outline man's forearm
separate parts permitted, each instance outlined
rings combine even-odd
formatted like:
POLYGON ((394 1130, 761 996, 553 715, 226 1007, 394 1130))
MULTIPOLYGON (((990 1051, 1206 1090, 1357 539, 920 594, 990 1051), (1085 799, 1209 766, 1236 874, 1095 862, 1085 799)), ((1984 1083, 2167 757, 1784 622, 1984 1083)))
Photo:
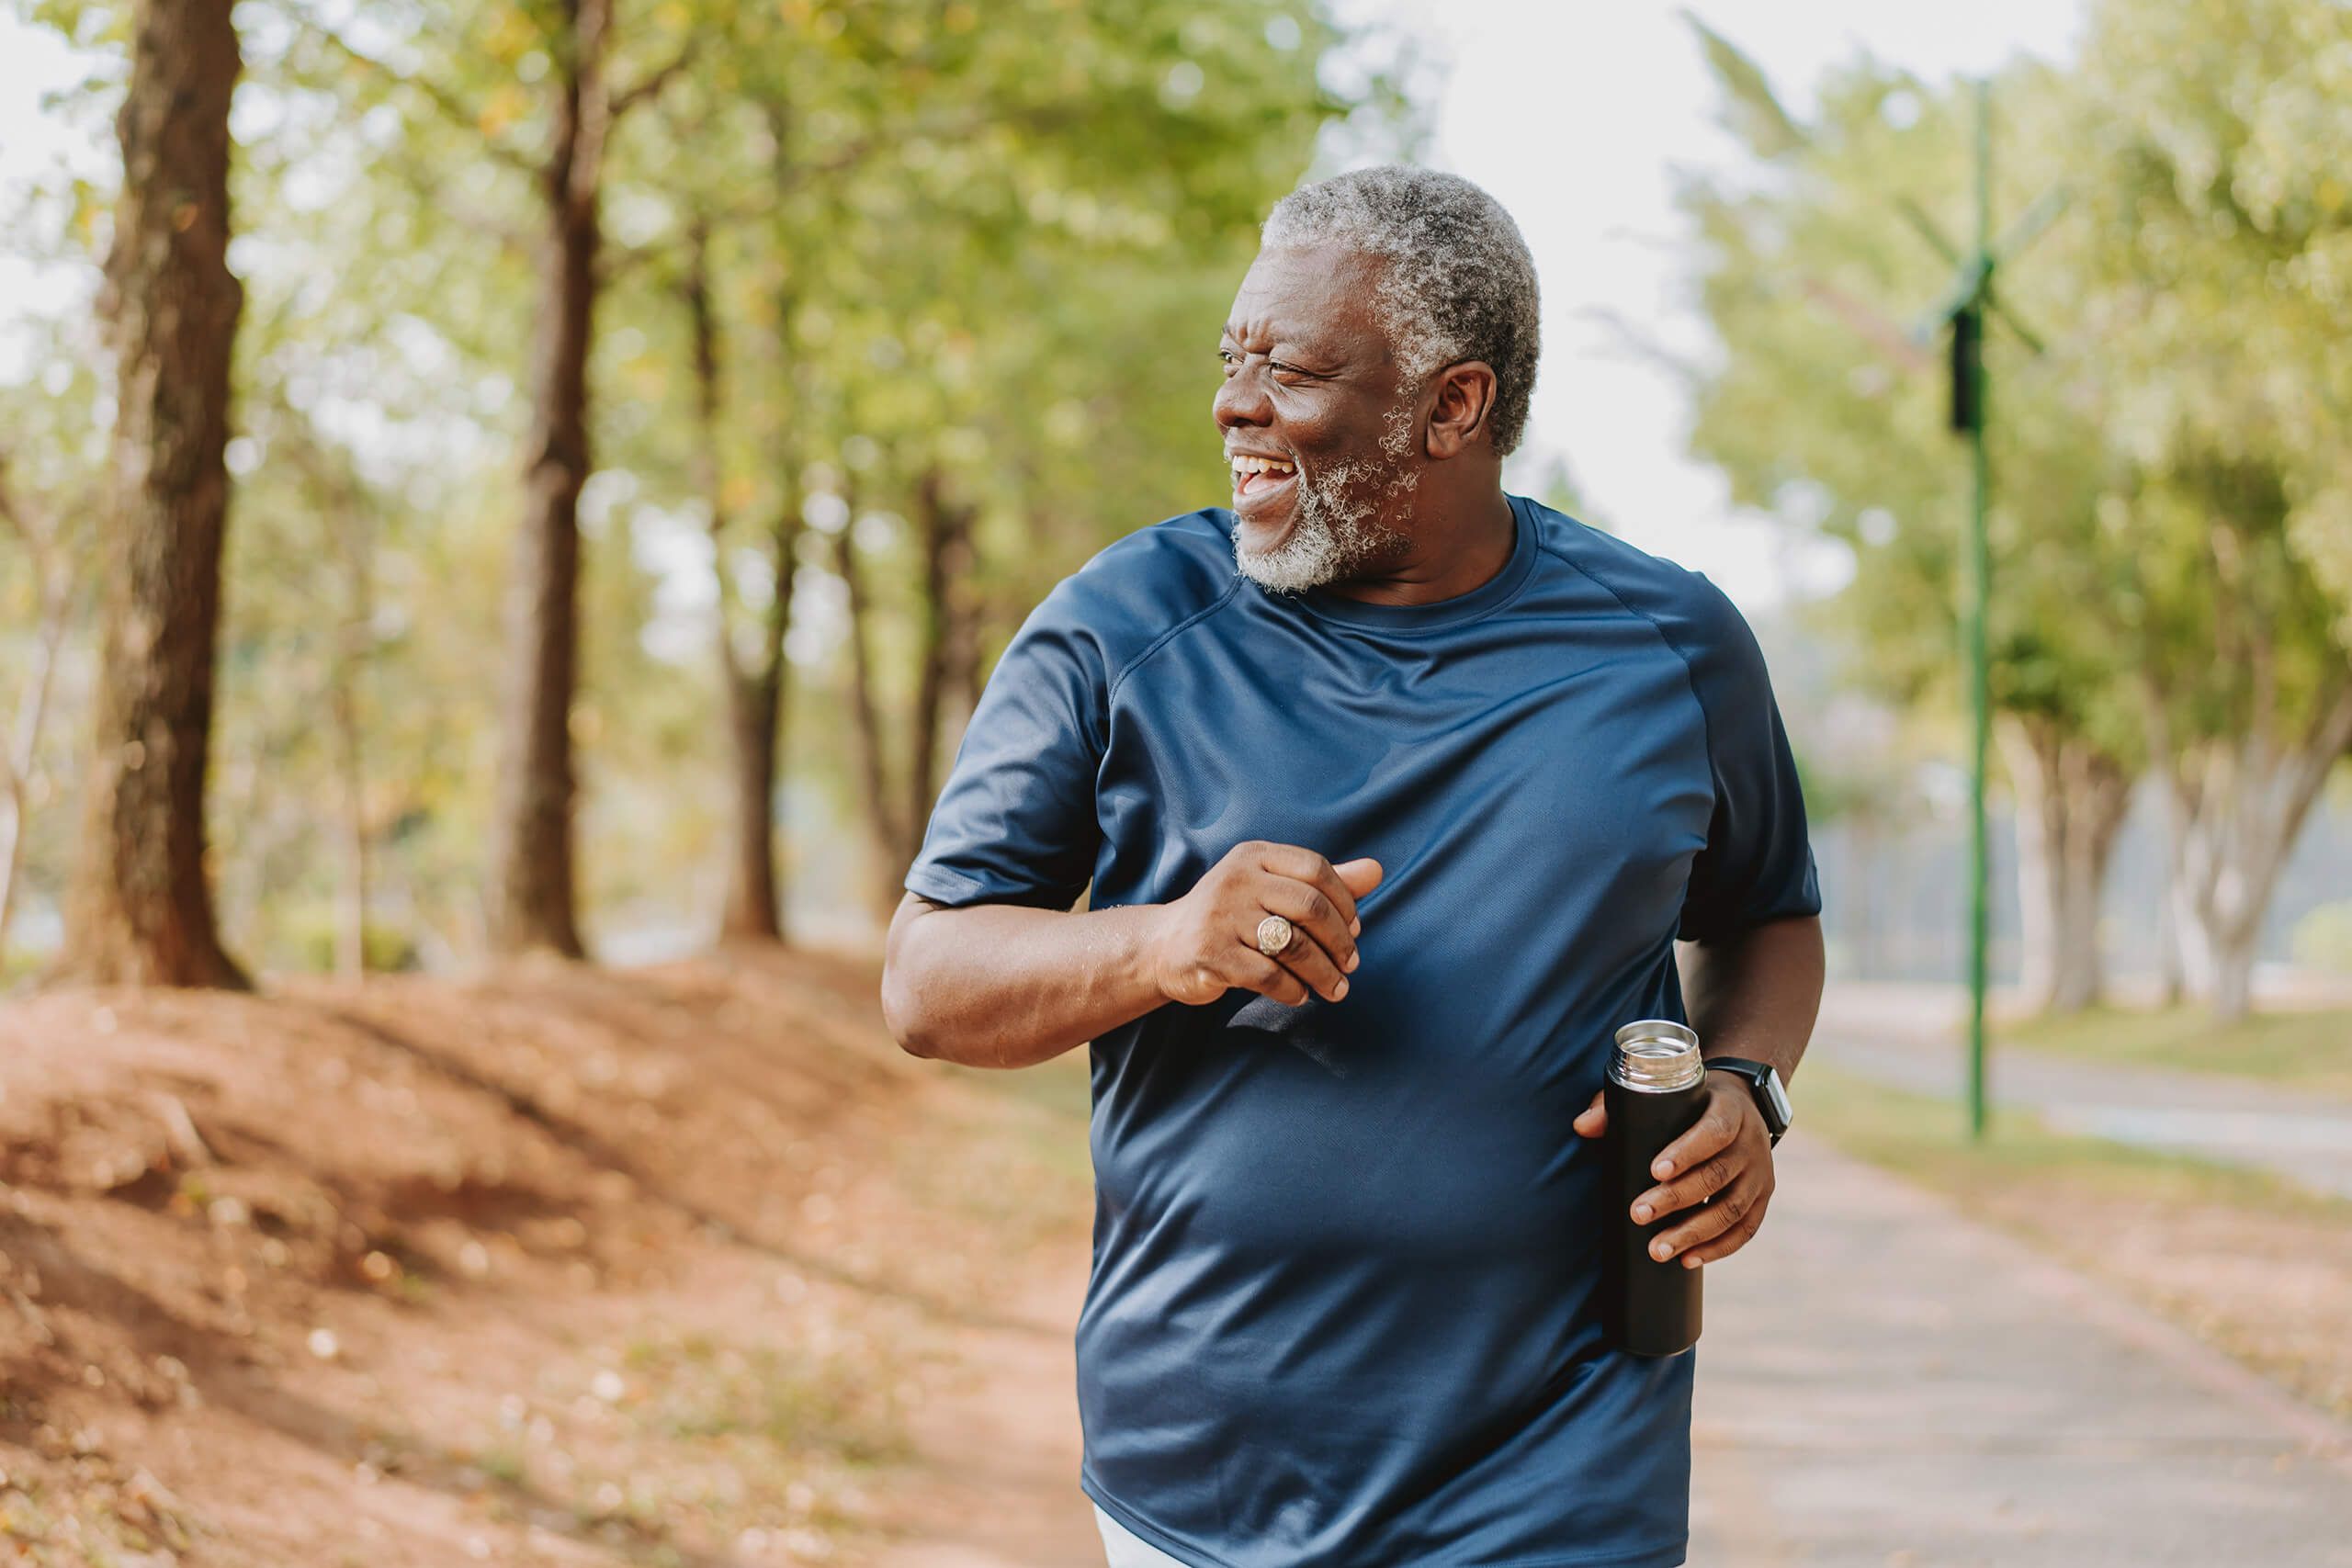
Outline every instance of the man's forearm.
POLYGON ((998 904, 942 908, 910 896, 892 921, 887 945, 882 997, 886 1020, 901 1046, 914 1054, 978 1066, 1017 1067, 1039 1063, 1148 1012, 1165 1002, 1148 955, 1148 939, 1160 906, 1144 905, 1067 912, 998 904))
POLYGON ((1788 1083, 1804 1053, 1817 1015, 1825 972, 1824 943, 1817 916, 1771 921, 1717 942, 1684 945, 1680 959, 1686 1010, 1706 1055, 1737 1056, 1770 1063, 1788 1083))

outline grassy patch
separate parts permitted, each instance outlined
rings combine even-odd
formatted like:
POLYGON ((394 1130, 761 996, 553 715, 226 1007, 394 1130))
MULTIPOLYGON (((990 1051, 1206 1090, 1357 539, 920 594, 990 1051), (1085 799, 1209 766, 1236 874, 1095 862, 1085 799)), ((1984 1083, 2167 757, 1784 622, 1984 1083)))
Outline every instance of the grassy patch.
POLYGON ((2279 1177, 2050 1130, 2028 1111, 1996 1111, 1984 1144, 1970 1141, 1962 1111, 1949 1101, 1893 1089, 1817 1063, 1802 1074, 1804 1118, 1811 1134, 1951 1199, 1963 1213, 2025 1237, 2340 1416, 2352 1416, 2352 1201, 2306 1190, 2279 1177))
POLYGON ((2352 1009, 2261 1014, 2228 1025, 2218 1023, 2199 1009, 2187 1008, 2154 1010, 2097 1009, 2080 1014, 2026 1020, 1999 1028, 2003 1042, 2075 1058, 2121 1065, 2157 1066, 2256 1079, 2352 1100, 2352 1009))
POLYGON ((727 1346, 699 1334, 670 1345, 644 1338, 629 1343, 623 1361, 649 1393, 636 1418, 664 1442, 693 1443, 751 1438, 783 1453, 817 1451, 855 1467, 905 1459, 909 1446, 889 1373, 897 1361, 883 1346, 861 1345, 854 1354, 818 1355, 773 1346, 727 1346))
POLYGON ((2003 1193, 2055 1180, 2099 1196, 2157 1204, 2217 1203, 2301 1213, 2317 1222, 2352 1225, 2352 1201, 2314 1193, 2269 1172, 2221 1165, 2196 1157, 2052 1130, 2028 1110, 1995 1107, 1983 1144, 1969 1139, 1964 1109, 1953 1101, 1886 1087, 1821 1063, 1807 1063, 1802 1072, 1806 1127, 1858 1156, 1957 1196, 2003 1193))

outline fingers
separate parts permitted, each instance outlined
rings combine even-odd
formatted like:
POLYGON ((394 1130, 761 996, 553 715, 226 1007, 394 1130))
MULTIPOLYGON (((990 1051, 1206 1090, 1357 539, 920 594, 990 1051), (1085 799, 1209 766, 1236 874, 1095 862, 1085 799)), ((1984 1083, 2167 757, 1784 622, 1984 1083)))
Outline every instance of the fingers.
POLYGON ((1293 1007, 1304 1004, 1312 993, 1304 980, 1284 965, 1264 957, 1253 947, 1238 948, 1227 975, 1232 983, 1293 1007))
POLYGON ((1332 867, 1343 883, 1356 897, 1361 898, 1377 887, 1385 877, 1385 871, 1380 863, 1369 857, 1362 857, 1357 859, 1337 863, 1332 867))
MULTIPOLYGON (((1349 988, 1347 979, 1320 943, 1310 935, 1308 926, 1295 921, 1291 942, 1272 962, 1327 1000, 1337 1001, 1344 998, 1349 988)), ((1250 953, 1263 957, 1255 943, 1254 931, 1248 943, 1250 953)), ((1343 932, 1340 940, 1346 942, 1343 932)))
POLYGON ((1722 1095, 1712 1095, 1706 1111, 1690 1128, 1667 1146, 1652 1163, 1652 1175, 1662 1180, 1698 1165, 1729 1147, 1739 1134, 1741 1111, 1753 1110, 1752 1102, 1742 1089, 1736 1100, 1722 1095))
POLYGON ((1267 843, 1257 856, 1261 869, 1310 886, 1327 899, 1339 913, 1340 923, 1352 931, 1360 927, 1355 894, 1323 855, 1300 846, 1267 843))
POLYGON ((1733 1156, 1708 1160, 1675 1180, 1637 1195, 1629 1211, 1634 1221, 1644 1224, 1700 1203, 1728 1189, 1747 1167, 1746 1159, 1733 1156))
POLYGON ((1294 959, 1309 959, 1309 948, 1325 959, 1335 975, 1352 971, 1360 962, 1356 943, 1341 910, 1317 886, 1277 875, 1268 875, 1255 890, 1265 909, 1290 919, 1295 931, 1291 945, 1274 956, 1279 962, 1295 965, 1294 959))
POLYGON ((1773 1190, 1773 1179, 1768 1168, 1750 1167, 1690 1219, 1659 1234, 1650 1241, 1651 1256, 1662 1261, 1679 1258, 1683 1267, 1695 1268, 1735 1253, 1757 1234, 1773 1190))
MULTIPOLYGON (((1189 924, 1192 964, 1205 973, 1295 1006, 1313 994, 1336 1003, 1351 989, 1347 976, 1361 962, 1356 942, 1363 925, 1356 899, 1378 886, 1384 874, 1378 863, 1367 857, 1345 863, 1344 873, 1317 852, 1296 845, 1250 840, 1235 847, 1195 891, 1201 918, 1189 924), (1258 950, 1256 928, 1266 914, 1281 915, 1294 926, 1291 942, 1271 960, 1258 950)), ((1175 987, 1182 999, 1208 991, 1208 984, 1186 982, 1175 987)))
POLYGON ((1599 1137, 1605 1134, 1607 1122, 1605 1091, 1596 1091, 1591 1103, 1573 1119, 1572 1127, 1578 1134, 1587 1137, 1599 1137))

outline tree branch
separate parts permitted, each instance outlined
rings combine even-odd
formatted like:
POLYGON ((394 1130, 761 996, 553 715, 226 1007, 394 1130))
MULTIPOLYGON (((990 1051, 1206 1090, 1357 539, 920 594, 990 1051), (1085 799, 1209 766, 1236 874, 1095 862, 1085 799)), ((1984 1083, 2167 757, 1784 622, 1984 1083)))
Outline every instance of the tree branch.
POLYGON ((1619 357, 1659 367, 1686 388, 1695 389, 1702 378, 1699 364, 1673 351, 1659 338, 1622 311, 1610 307, 1588 306, 1576 310, 1577 317, 1594 322, 1609 333, 1622 350, 1619 357))
POLYGON ((1811 276, 1800 281, 1800 291, 1905 371, 1918 372, 1941 362, 1941 355, 1921 349, 1898 324, 1838 287, 1811 276))
POLYGON ((616 121, 631 109, 659 96, 673 79, 690 65, 698 51, 696 41, 690 39, 670 62, 656 70, 642 81, 613 96, 608 111, 608 118, 616 121))
POLYGON ((388 82, 411 88, 422 95, 452 123, 481 137, 484 149, 496 160, 518 171, 538 177, 543 172, 539 162, 521 150, 507 145, 482 130, 481 115, 447 89, 424 75, 408 75, 354 47, 334 29, 313 20, 309 23, 324 41, 347 59, 383 76, 388 82))
POLYGON ((46 522, 37 523, 26 514, 17 501, 14 488, 7 479, 11 455, 6 448, 0 448, 0 522, 5 522, 19 535, 35 561, 37 571, 45 571, 47 556, 57 536, 54 525, 46 522))

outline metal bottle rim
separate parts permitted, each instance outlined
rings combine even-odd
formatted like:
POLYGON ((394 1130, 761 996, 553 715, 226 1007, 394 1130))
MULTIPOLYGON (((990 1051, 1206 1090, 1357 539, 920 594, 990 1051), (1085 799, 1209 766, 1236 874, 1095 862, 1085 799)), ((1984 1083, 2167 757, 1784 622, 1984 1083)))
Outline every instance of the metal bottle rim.
POLYGON ((1697 1034, 1689 1027, 1671 1020, 1637 1020, 1616 1030, 1608 1076, 1623 1088, 1641 1092, 1666 1093, 1690 1088, 1702 1081, 1706 1071, 1697 1034))

